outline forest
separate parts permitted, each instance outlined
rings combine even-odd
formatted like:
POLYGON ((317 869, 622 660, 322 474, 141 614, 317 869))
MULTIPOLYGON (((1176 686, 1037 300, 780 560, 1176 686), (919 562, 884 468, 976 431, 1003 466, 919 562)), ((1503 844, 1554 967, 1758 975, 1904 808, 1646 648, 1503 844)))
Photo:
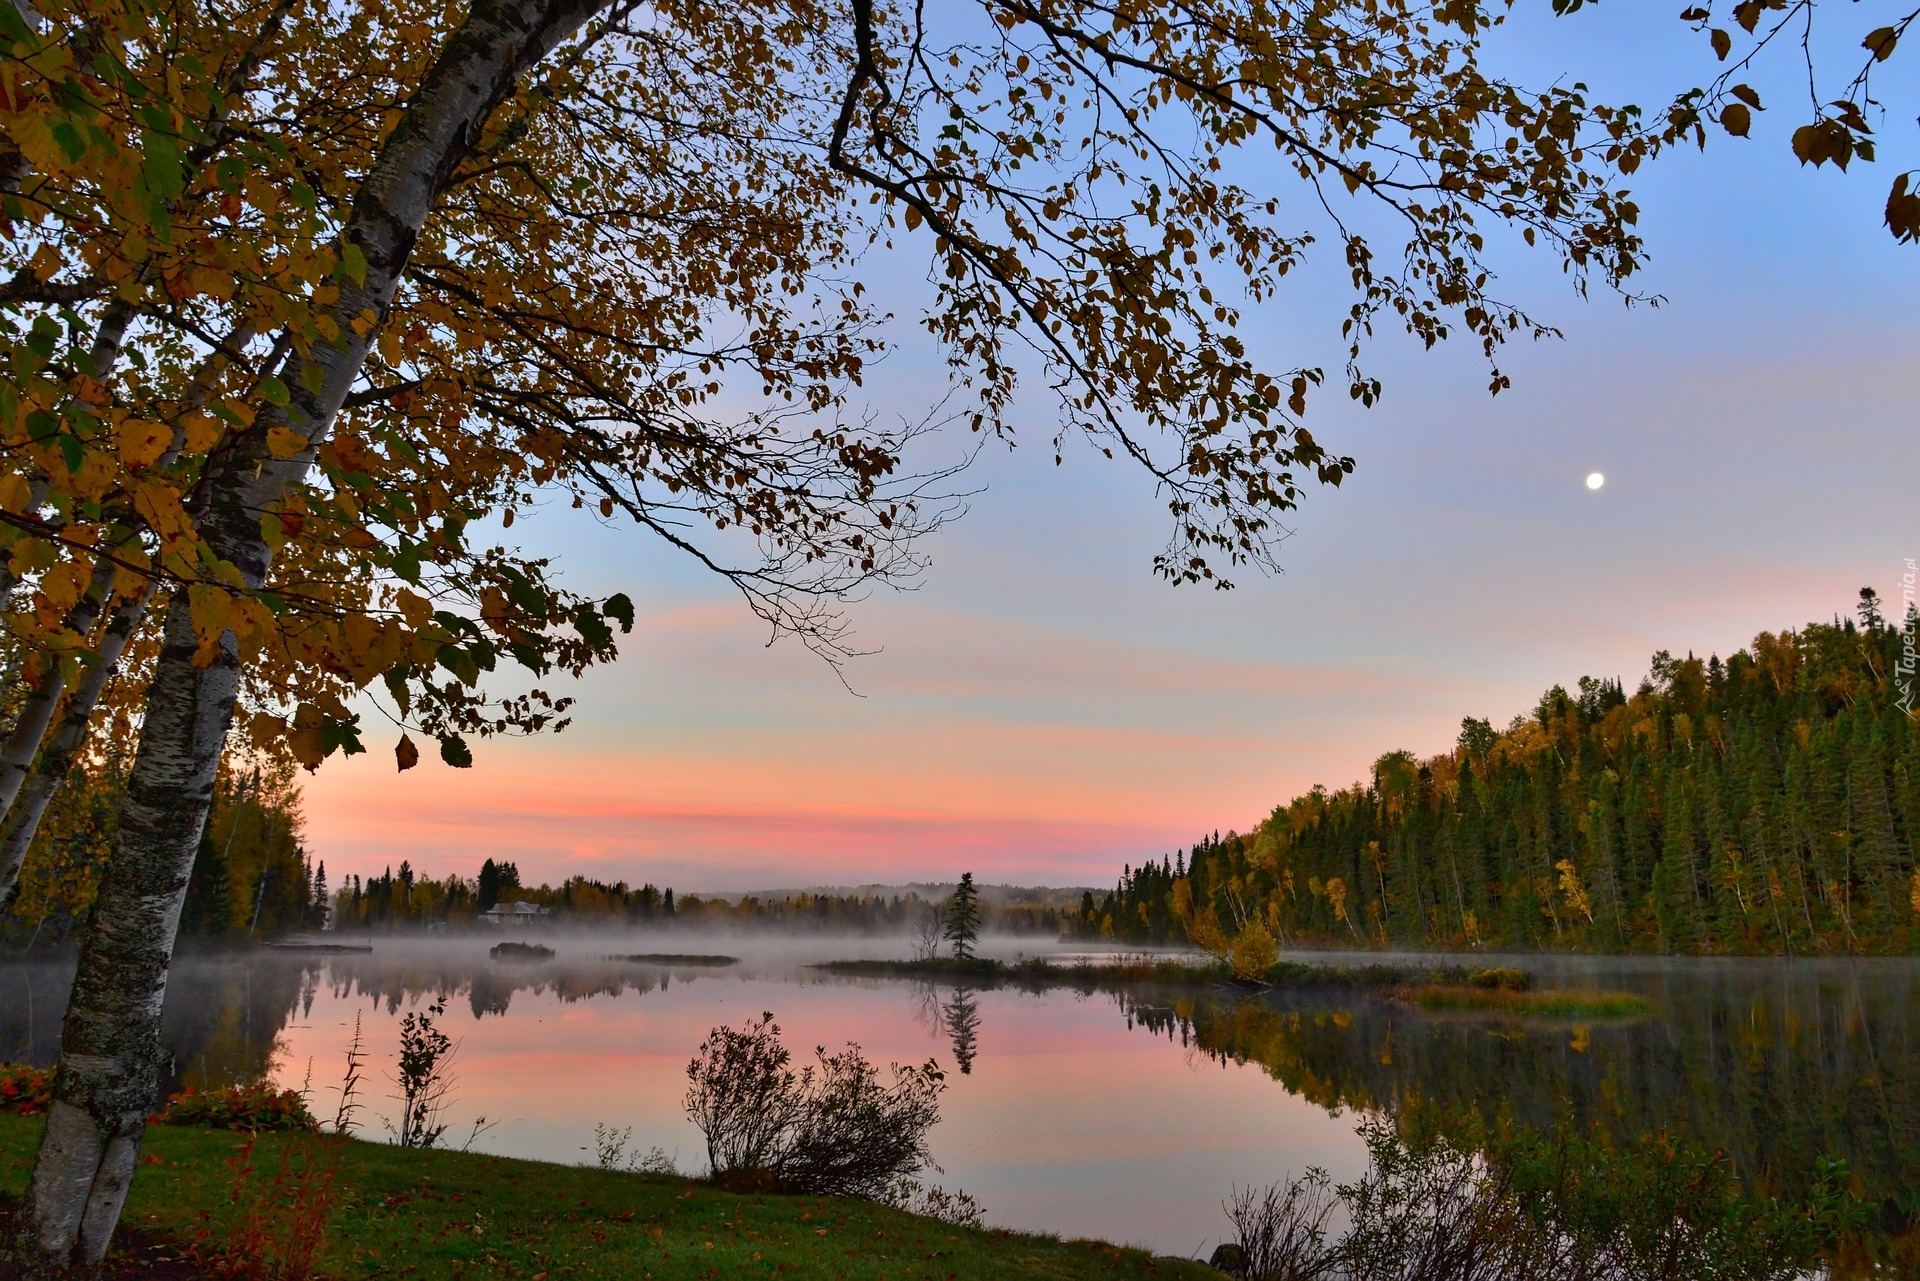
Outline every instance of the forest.
POLYGON ((1911 953, 1920 949, 1920 733, 1910 708, 1915 610, 1892 626, 1873 590, 1863 588, 1855 615, 1759 636, 1727 659, 1655 653, 1646 676, 1630 694, 1618 680, 1583 677, 1572 692, 1557 684, 1504 729, 1467 717, 1452 749, 1424 758, 1403 749, 1380 755, 1367 778, 1335 791, 1320 785, 1280 806, 1248 832, 1217 833, 1164 860, 1126 869, 1109 894, 1082 900, 1079 931, 1133 943, 1191 941, 1219 952, 1259 956, 1285 946, 1500 948, 1696 954, 1911 953))
MULTIPOLYGON (((199 842, 181 918, 181 934, 187 938, 233 942, 274 937, 302 928, 318 928, 326 921, 329 901, 326 869, 304 846, 300 793, 292 761, 240 764, 230 759, 218 773, 210 815, 199 842)), ((128 762, 122 753, 108 752, 76 764, 52 799, 29 847, 16 894, 0 918, 0 939, 15 949, 62 943, 79 927, 94 900, 109 855, 127 779, 128 762)))

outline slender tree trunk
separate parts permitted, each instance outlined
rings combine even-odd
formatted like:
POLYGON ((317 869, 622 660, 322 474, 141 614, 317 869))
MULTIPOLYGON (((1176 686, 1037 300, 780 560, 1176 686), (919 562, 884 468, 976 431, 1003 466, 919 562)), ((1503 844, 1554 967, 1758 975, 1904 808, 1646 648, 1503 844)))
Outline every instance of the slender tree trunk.
MULTIPOLYGON (((39 752, 66 688, 64 673, 58 661, 48 662, 0 751, 0 813, 10 812, 39 752)), ((63 621, 64 629, 84 639, 90 638, 115 581, 116 568, 106 561, 96 562, 87 588, 63 621)), ((4 863, 0 863, 0 904, 10 895, 12 883, 4 863)))
POLYGON ((72 1263, 91 1269, 104 1255, 134 1172, 147 1114, 155 1099, 164 1064, 158 1028, 175 932, 238 689, 237 649, 229 634, 210 667, 194 666, 197 642, 185 593, 174 596, 165 624, 161 659, 148 693, 145 725, 125 796, 113 854, 82 936, 78 966, 63 1028, 56 1088, 25 1209, 37 1246, 50 1265, 72 1263))
POLYGON ((121 601, 109 614, 107 625, 86 676, 69 694, 66 707, 41 753, 40 761, 0 827, 0 911, 4 911, 17 888, 24 861, 48 805, 66 778, 85 741, 87 727, 108 681, 113 675, 131 637, 145 617, 153 587, 149 579, 132 598, 121 601))
MULTIPOLYGON (((159 1014, 178 921, 238 689, 237 645, 227 633, 211 666, 195 667, 196 644, 187 592, 172 596, 118 838, 82 939, 77 976, 66 1021, 52 1107, 27 1200, 24 1233, 47 1267, 93 1267, 103 1257, 125 1197, 160 1073, 159 1014)), ((609 0, 477 0, 414 95, 359 191, 343 239, 358 246, 368 265, 364 285, 345 284, 331 311, 342 337, 292 362, 284 378, 294 397, 285 410, 262 409, 251 429, 233 438, 208 462, 196 524, 211 550, 237 568, 249 589, 265 581, 271 558, 258 523, 306 473, 364 363, 376 328, 355 325, 364 313, 384 317, 414 242, 454 169, 518 79, 609 0), (283 425, 307 437, 308 447, 291 459, 276 459, 266 445, 267 430, 283 425)))

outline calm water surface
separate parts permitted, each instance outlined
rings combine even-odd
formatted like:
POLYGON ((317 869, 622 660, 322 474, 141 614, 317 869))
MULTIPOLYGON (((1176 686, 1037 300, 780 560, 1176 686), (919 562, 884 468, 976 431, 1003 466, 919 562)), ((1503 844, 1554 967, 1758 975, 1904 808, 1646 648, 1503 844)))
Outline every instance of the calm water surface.
MULTIPOLYGON (((632 1129, 631 1149, 663 1148, 691 1173, 705 1166, 700 1136, 682 1115, 686 1063, 710 1027, 772 1011, 797 1055, 855 1040, 875 1062, 939 1060, 951 1083, 932 1145, 946 1184, 972 1193, 994 1224, 1129 1242, 1172 1253, 1203 1253, 1222 1233, 1220 1202, 1235 1184, 1272 1182, 1313 1165, 1348 1179, 1365 1166, 1356 1118, 1414 1095, 1548 1123, 1568 1117, 1625 1137, 1666 1128, 1725 1151, 1757 1177, 1791 1186, 1823 1155, 1847 1159, 1870 1197, 1898 1201, 1920 1186, 1920 963, 1904 961, 1769 961, 1519 958, 1554 985, 1634 989, 1653 996, 1658 1013, 1644 1020, 1583 1023, 1424 1015, 1367 995, 1142 989, 1124 994, 986 990, 828 976, 807 966, 828 957, 887 955, 896 945, 880 939, 781 945, 681 937, 554 941, 559 957, 535 966, 490 962, 484 941, 376 942, 372 955, 199 957, 180 961, 168 994, 167 1033, 179 1084, 216 1085, 267 1075, 285 1087, 310 1089, 314 1111, 331 1116, 356 1018, 370 1053, 367 1130, 376 1136, 396 1108, 388 1097, 401 1017, 444 998, 444 1026, 458 1041, 452 1134, 486 1118, 475 1149, 557 1161, 588 1161, 595 1124, 632 1129), (742 963, 725 969, 666 968, 607 959, 610 952, 732 951, 742 963)), ((0 1060, 52 1061, 70 966, 15 963, 0 969, 0 1060)))

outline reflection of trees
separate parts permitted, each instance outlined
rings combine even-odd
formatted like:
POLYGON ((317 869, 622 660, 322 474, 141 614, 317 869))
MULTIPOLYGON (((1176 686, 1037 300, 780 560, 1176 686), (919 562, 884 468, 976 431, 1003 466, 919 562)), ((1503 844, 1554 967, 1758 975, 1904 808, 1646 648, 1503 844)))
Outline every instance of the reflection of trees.
MULTIPOLYGON (((184 956, 176 963, 168 985, 161 1037, 174 1062, 167 1089, 216 1087, 260 1079, 271 1070, 281 1034, 296 1015, 308 1017, 322 985, 337 999, 363 998, 392 1012, 433 999, 464 997, 475 1018, 506 1014, 515 992, 550 993, 565 1003, 666 987, 674 971, 620 961, 563 960, 530 967, 503 966, 460 953, 308 956, 236 952, 184 956)), ((72 962, 35 960, 0 965, 0 1060, 50 1065, 57 1051, 62 1017, 73 974, 72 962)))
POLYGON ((1416 1096, 1447 1106, 1508 1113, 1531 1125, 1550 1126, 1563 1119, 1623 1139, 1666 1129, 1727 1153, 1755 1181, 1778 1188, 1802 1183, 1820 1157, 1843 1158, 1876 1200, 1920 1185, 1920 969, 1807 963, 1764 971, 1716 967, 1671 972, 1655 992, 1661 1016, 1635 1022, 1586 1024, 1431 1016, 1367 997, 1281 993, 1255 998, 1226 993, 1121 995, 1128 1019, 1156 1033, 1187 1035, 1210 1057, 1258 1064, 1291 1091, 1328 1108, 1397 1107, 1416 1096))
POLYGON ((948 1042, 962 1074, 969 1075, 977 1055, 980 1016, 974 990, 959 986, 943 997, 941 986, 923 980, 909 983, 909 995, 914 1022, 934 1040, 948 1042))
POLYGON ((941 1012, 943 1026, 951 1042, 955 1059, 962 1075, 969 1075, 977 1052, 977 1036, 980 1020, 980 1014, 972 992, 965 988, 956 988, 941 1012))

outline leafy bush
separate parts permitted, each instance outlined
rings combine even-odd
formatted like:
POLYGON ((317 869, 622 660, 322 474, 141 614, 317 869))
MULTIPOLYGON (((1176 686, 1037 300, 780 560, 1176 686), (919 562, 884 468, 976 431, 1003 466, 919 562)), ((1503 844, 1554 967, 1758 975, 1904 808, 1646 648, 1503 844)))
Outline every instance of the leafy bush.
POLYGON ((398 1146, 421 1149, 434 1148, 449 1126, 442 1120, 453 1084, 449 1067, 456 1047, 450 1038, 434 1024, 433 1017, 445 1015, 444 999, 431 1003, 425 1011, 412 1011, 403 1018, 397 1080, 401 1093, 397 1097, 403 1108, 398 1126, 390 1126, 398 1146))
POLYGON ((889 1186, 934 1166, 925 1142, 928 1130, 939 1121, 938 1096, 945 1088, 943 1074, 932 1060, 919 1067, 892 1066, 893 1085, 881 1085, 878 1072, 852 1043, 835 1055, 816 1049, 817 1063, 795 1072, 770 1012, 738 1029, 714 1027, 689 1065, 686 1110, 706 1138, 712 1178, 724 1185, 790 1192, 882 1199, 889 1186))
POLYGON ((539 962, 551 959, 556 955, 554 949, 540 944, 531 944, 514 941, 507 941, 496 944, 489 949, 489 956, 496 961, 525 962, 539 962))
POLYGON ((965 1191, 924 1184, 915 1179, 901 1179, 888 1186, 878 1200, 910 1214, 934 1219, 962 1228, 977 1229, 984 1227, 984 1212, 978 1201, 965 1191))
POLYGON ((279 1145, 272 1173, 265 1177, 256 1163, 255 1137, 225 1162, 233 1176, 227 1200, 236 1209, 223 1241, 210 1226, 200 1229, 191 1253, 208 1272, 239 1281, 306 1281, 311 1278, 331 1220, 343 1198, 337 1181, 338 1144, 316 1137, 279 1145))
POLYGON ((1532 989, 1534 976, 1529 972, 1507 967, 1493 967, 1476 971, 1470 976, 1469 981, 1475 987, 1523 992, 1532 989))
MULTIPOLYGON (((1385 1119, 1362 1126, 1372 1164, 1359 1181, 1335 1186, 1317 1169, 1286 1185, 1237 1194, 1226 1206, 1236 1237, 1215 1255, 1218 1265, 1252 1281, 1724 1281, 1785 1281, 1806 1275, 1858 1226, 1859 1206, 1848 1194, 1845 1168, 1831 1165, 1791 1203, 1748 1195, 1724 1155, 1693 1150, 1662 1135, 1622 1150, 1574 1136, 1512 1131, 1456 1141, 1428 1128, 1409 1139, 1385 1119), (1326 1225, 1335 1216, 1351 1225, 1340 1239, 1329 1241, 1326 1225)), ((1469 1137, 1481 1131, 1476 1119, 1458 1123, 1469 1137)))
POLYGON ((251 1131, 294 1131, 315 1129, 317 1124, 300 1093, 293 1090, 275 1090, 270 1083, 260 1082, 208 1091, 188 1089, 172 1095, 156 1119, 164 1124, 251 1131))
POLYGON ((21 1114, 37 1114, 45 1111, 52 1099, 52 1072, 22 1063, 0 1063, 0 1111, 21 1114))

